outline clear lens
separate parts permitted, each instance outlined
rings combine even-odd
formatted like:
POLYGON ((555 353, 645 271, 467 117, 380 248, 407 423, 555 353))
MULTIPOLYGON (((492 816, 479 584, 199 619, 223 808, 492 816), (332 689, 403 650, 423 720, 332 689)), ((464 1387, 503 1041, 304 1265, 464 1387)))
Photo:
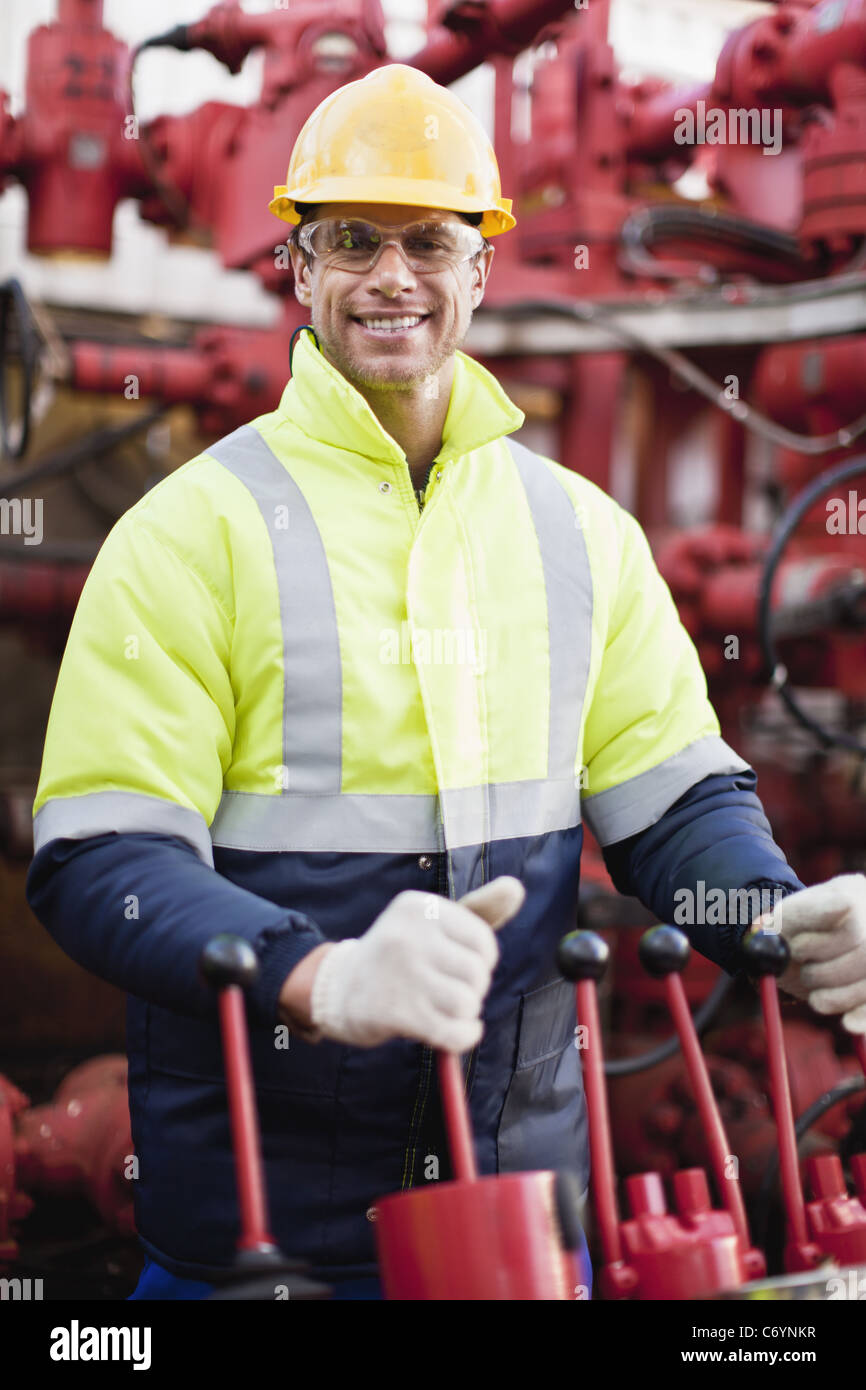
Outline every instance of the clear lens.
POLYGON ((305 226, 300 233, 301 243, 325 263, 342 269, 364 271, 370 267, 383 245, 393 240, 399 245, 408 264, 417 273, 430 272, 469 259, 482 249, 485 241, 478 229, 463 222, 424 221, 408 225, 400 229, 392 229, 360 219, 329 218, 305 226))

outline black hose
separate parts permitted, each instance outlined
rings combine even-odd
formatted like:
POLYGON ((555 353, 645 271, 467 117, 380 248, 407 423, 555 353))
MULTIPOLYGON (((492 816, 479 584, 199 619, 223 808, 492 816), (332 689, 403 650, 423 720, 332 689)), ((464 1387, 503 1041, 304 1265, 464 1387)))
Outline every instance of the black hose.
MULTIPOLYGON (((189 203, 181 191, 166 181, 158 167, 158 162, 152 146, 148 128, 144 124, 136 127, 140 136, 139 151, 145 171, 160 198, 180 229, 189 228, 191 224, 191 215, 189 203)), ((187 27, 183 25, 144 42, 133 51, 129 64, 127 80, 127 96, 129 111, 134 121, 137 121, 134 78, 135 70, 140 54, 146 49, 161 46, 170 46, 182 51, 188 51, 190 46, 184 39, 187 27)))
MULTIPOLYGON (((609 1077, 618 1077, 632 1074, 652 1067, 674 1055, 679 1050, 680 1042, 678 1034, 674 1034, 663 1042, 647 1052, 636 1056, 604 1061, 604 1074, 609 1077)), ((694 1013, 693 1020, 696 1031, 700 1034, 710 1025, 734 981, 734 976, 723 974, 705 1000, 694 1013)))
POLYGON ((42 340, 23 288, 17 279, 11 277, 0 286, 0 450, 4 457, 20 458, 26 453, 29 442, 33 388, 41 351, 42 340), (17 319, 18 354, 21 364, 23 379, 21 422, 21 435, 16 445, 10 443, 10 425, 7 395, 7 366, 9 355, 9 331, 13 311, 17 319))
MULTIPOLYGON (((841 1101, 866 1088, 866 1079, 862 1075, 848 1078, 821 1096, 808 1107, 796 1121, 795 1134, 798 1144, 808 1130, 830 1109, 841 1101)), ((780 1158, 778 1149, 773 1149, 767 1164, 757 1198, 757 1213, 755 1219, 755 1245, 761 1249, 765 1249, 770 1203, 778 1173, 780 1158)))
POLYGON ((833 732, 803 710, 789 688, 787 671, 778 662, 771 630, 770 600, 773 580, 782 555, 793 533, 803 518, 821 496, 835 486, 866 472, 866 455, 859 455, 854 459, 824 471, 798 495, 783 515, 766 558, 760 584, 758 607, 758 635, 769 679, 787 708, 803 727, 818 738, 825 748, 836 746, 848 748, 866 758, 866 746, 851 734, 833 732))
POLYGON ((158 47, 170 47, 183 52, 190 51, 193 45, 190 40, 189 26, 185 24, 180 24, 171 29, 149 38, 141 43, 138 47, 137 52, 158 47))
MULTIPOLYGON (((806 265, 799 242, 794 236, 738 216, 707 208, 663 205, 641 208, 625 219, 620 232, 623 268, 632 272, 681 281, 681 273, 655 259, 648 249, 661 240, 682 235, 706 238, 751 254, 762 256, 785 268, 790 274, 803 273, 806 265)), ((701 264, 698 268, 700 279, 717 284, 722 279, 716 267, 701 264)))

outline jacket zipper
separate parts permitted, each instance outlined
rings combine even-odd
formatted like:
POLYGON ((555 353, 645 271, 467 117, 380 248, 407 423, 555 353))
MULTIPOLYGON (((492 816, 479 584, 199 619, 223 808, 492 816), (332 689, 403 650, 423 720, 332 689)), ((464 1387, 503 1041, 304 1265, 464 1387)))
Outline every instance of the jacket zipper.
MULTIPOLYGON (((414 1187, 418 1140, 421 1133, 434 1067, 434 1050, 424 1044, 422 1048, 419 1084, 412 1116, 403 1170, 402 1189, 414 1187)), ((437 817, 437 836, 440 842, 437 854, 437 866, 436 893, 442 895, 443 887, 447 895, 447 884, 444 880, 442 868, 444 852, 444 837, 437 817)), ((420 516, 423 511, 431 474, 435 463, 435 459, 428 466, 422 486, 414 490, 420 516)))
POLYGON ((435 461, 435 460, 428 466, 423 485, 419 488, 415 490, 415 495, 418 503, 419 513, 422 513, 425 502, 425 496, 429 483, 430 477, 435 461))
MULTIPOLYGON (((414 1187, 418 1139, 421 1133, 434 1067, 434 1049, 422 1044, 421 1071, 404 1162, 402 1189, 414 1187)), ((448 890, 443 876, 444 844, 444 836, 441 824, 437 815, 437 837, 439 841, 439 848, 437 854, 436 891, 441 897, 443 887, 448 890)))

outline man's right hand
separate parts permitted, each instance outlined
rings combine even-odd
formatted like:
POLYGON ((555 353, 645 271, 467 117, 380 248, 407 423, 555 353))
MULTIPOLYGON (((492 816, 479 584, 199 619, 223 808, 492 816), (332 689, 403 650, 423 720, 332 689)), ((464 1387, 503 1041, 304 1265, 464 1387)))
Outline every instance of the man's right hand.
POLYGON ((518 880, 504 875, 456 902, 434 894, 411 890, 398 894, 362 936, 322 948, 311 984, 310 1015, 319 1036, 362 1047, 373 1047, 395 1037, 409 1037, 432 1047, 459 1053, 472 1049, 482 1036, 481 1010, 499 954, 494 931, 516 915, 523 903, 526 891, 518 880))

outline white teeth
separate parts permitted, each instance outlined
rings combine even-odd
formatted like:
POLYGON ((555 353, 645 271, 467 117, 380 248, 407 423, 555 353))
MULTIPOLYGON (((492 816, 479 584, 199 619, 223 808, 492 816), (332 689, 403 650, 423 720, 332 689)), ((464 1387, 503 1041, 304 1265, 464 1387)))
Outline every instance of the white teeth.
POLYGON ((413 327, 422 322, 422 316, 405 316, 398 318, 365 318, 361 320, 365 327, 374 329, 395 330, 413 327))

